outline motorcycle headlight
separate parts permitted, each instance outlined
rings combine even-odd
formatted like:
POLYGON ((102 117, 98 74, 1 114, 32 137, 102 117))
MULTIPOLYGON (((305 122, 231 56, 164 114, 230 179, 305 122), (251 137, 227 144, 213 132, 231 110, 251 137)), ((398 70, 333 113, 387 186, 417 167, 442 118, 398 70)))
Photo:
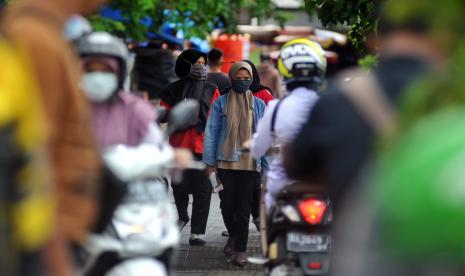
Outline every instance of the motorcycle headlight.
POLYGON ((133 234, 139 234, 144 232, 145 230, 145 226, 141 224, 133 224, 131 227, 130 233, 131 232, 133 234))
POLYGON ((292 222, 301 222, 301 219, 299 214, 297 210, 291 205, 287 205, 283 207, 282 207, 281 211, 286 217, 286 218, 292 222))

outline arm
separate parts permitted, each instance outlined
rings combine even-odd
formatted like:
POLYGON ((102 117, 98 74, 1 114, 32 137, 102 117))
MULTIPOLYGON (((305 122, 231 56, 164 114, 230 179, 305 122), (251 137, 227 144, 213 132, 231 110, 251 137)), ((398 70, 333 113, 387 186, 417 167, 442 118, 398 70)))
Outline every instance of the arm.
POLYGON ((162 100, 161 99, 160 104, 161 107, 165 107, 167 112, 166 111, 165 117, 164 115, 161 119, 160 117, 160 123, 167 123, 168 116, 169 112, 171 109, 172 108, 171 105, 168 104, 162 100))
POLYGON ((273 142, 273 138, 271 134, 271 123, 274 110, 278 101, 272 101, 266 109, 263 118, 259 121, 256 132, 254 135, 252 143, 251 152, 254 158, 258 159, 265 155, 268 150, 271 146, 273 142))
POLYGON ((150 123, 146 134, 143 138, 141 142, 141 143, 145 143, 155 145, 161 145, 166 143, 164 139, 164 135, 158 126, 154 123, 150 123))
POLYGON ((208 119, 205 131, 204 141, 204 145, 203 160, 206 164, 210 166, 215 167, 217 163, 217 147, 220 129, 221 125, 220 110, 220 105, 219 101, 215 101, 210 111, 210 115, 208 119))

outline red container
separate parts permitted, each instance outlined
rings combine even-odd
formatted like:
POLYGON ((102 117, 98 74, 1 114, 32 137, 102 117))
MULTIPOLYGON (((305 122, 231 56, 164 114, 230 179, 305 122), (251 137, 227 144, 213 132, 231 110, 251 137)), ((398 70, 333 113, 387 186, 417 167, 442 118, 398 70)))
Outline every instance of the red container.
POLYGON ((237 61, 244 59, 244 50, 245 40, 242 35, 235 35, 221 34, 213 43, 214 47, 222 50, 224 54, 224 63, 221 68, 222 72, 227 74, 232 64, 237 61))

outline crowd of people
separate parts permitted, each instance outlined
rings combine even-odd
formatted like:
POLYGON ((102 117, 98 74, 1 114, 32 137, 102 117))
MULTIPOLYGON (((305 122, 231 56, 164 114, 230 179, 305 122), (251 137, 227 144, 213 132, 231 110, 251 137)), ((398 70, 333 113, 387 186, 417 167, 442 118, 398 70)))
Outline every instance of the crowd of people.
MULTIPOLYGON (((7 7, 3 13, 0 52, 5 68, 0 80, 0 197, 4 206, 0 211, 0 266, 4 275, 75 275, 74 248, 86 242, 89 233, 101 231, 108 222, 107 198, 118 180, 102 160, 101 152, 108 146, 149 144, 175 148, 175 161, 185 167, 191 159, 205 163, 206 171, 185 169, 181 181, 173 180, 171 184, 181 231, 187 223, 191 223, 190 246, 204 246, 213 187, 210 180, 212 175, 218 179, 221 212, 228 237, 222 253, 233 265, 246 266, 250 220, 259 229, 260 193, 266 178, 265 206, 268 211, 272 208, 279 192, 293 180, 326 188, 334 205, 336 244, 331 275, 434 275, 441 270, 448 275, 464 275, 465 236, 461 222, 465 217, 462 165, 464 148, 462 132, 464 60, 462 38, 465 24, 458 13, 444 18, 445 12, 426 10, 433 0, 423 0, 417 11, 409 1, 390 1, 385 5, 377 5, 378 30, 367 38, 367 49, 374 49, 378 62, 370 72, 359 68, 345 70, 329 81, 325 76, 327 64, 324 50, 318 43, 305 38, 294 39, 283 45, 275 68, 267 54, 261 55, 261 64, 257 66, 249 60, 234 61, 227 75, 221 72, 224 59, 221 49, 212 49, 208 54, 192 49, 183 50, 172 65, 176 79, 158 91, 149 91, 158 101, 150 102, 124 89, 128 76, 128 47, 121 39, 104 32, 92 32, 89 26, 67 37, 63 35, 68 19, 75 14, 90 15, 103 4, 104 0, 22 0, 7 7), (199 103, 198 113, 192 117, 188 129, 176 132, 169 137, 169 146, 164 140, 153 104, 163 106, 168 111, 188 98, 199 103), (280 148, 271 161, 269 153, 272 148, 280 148), (190 193, 193 199, 191 218, 188 211, 190 193), (284 94, 281 88, 281 78, 287 88, 284 94), (395 12, 406 10, 403 19, 395 12)), ((460 1, 447 0, 444 5, 462 12, 465 7, 460 1)))

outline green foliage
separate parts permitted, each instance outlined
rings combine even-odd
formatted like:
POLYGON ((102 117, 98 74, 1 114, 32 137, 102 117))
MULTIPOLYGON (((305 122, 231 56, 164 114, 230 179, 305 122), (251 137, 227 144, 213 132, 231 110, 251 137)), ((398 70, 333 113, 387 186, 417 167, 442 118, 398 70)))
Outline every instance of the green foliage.
POLYGON ((196 36, 203 38, 210 33, 219 22, 223 23, 227 32, 234 33, 238 22, 240 8, 249 8, 252 16, 260 18, 273 15, 274 7, 271 1, 267 0, 111 0, 109 4, 112 8, 120 10, 127 20, 123 23, 104 18, 98 15, 91 17, 91 22, 95 28, 138 40, 144 40, 148 31, 152 31, 157 32, 164 22, 170 22, 176 24, 177 28, 184 31, 187 37, 196 36), (154 24, 149 29, 140 22, 145 18, 150 18, 154 20, 154 24), (171 11, 169 15, 163 12, 166 10, 171 11))
POLYGON ((374 0, 305 0, 305 8, 308 13, 312 15, 316 14, 325 26, 339 24, 345 24, 350 27, 349 36, 355 47, 362 49, 368 33, 373 30, 376 20, 374 11, 375 7, 374 0))
POLYGON ((374 55, 366 55, 358 61, 359 66, 360 66, 365 69, 369 70, 373 68, 377 65, 378 61, 378 57, 374 55))

